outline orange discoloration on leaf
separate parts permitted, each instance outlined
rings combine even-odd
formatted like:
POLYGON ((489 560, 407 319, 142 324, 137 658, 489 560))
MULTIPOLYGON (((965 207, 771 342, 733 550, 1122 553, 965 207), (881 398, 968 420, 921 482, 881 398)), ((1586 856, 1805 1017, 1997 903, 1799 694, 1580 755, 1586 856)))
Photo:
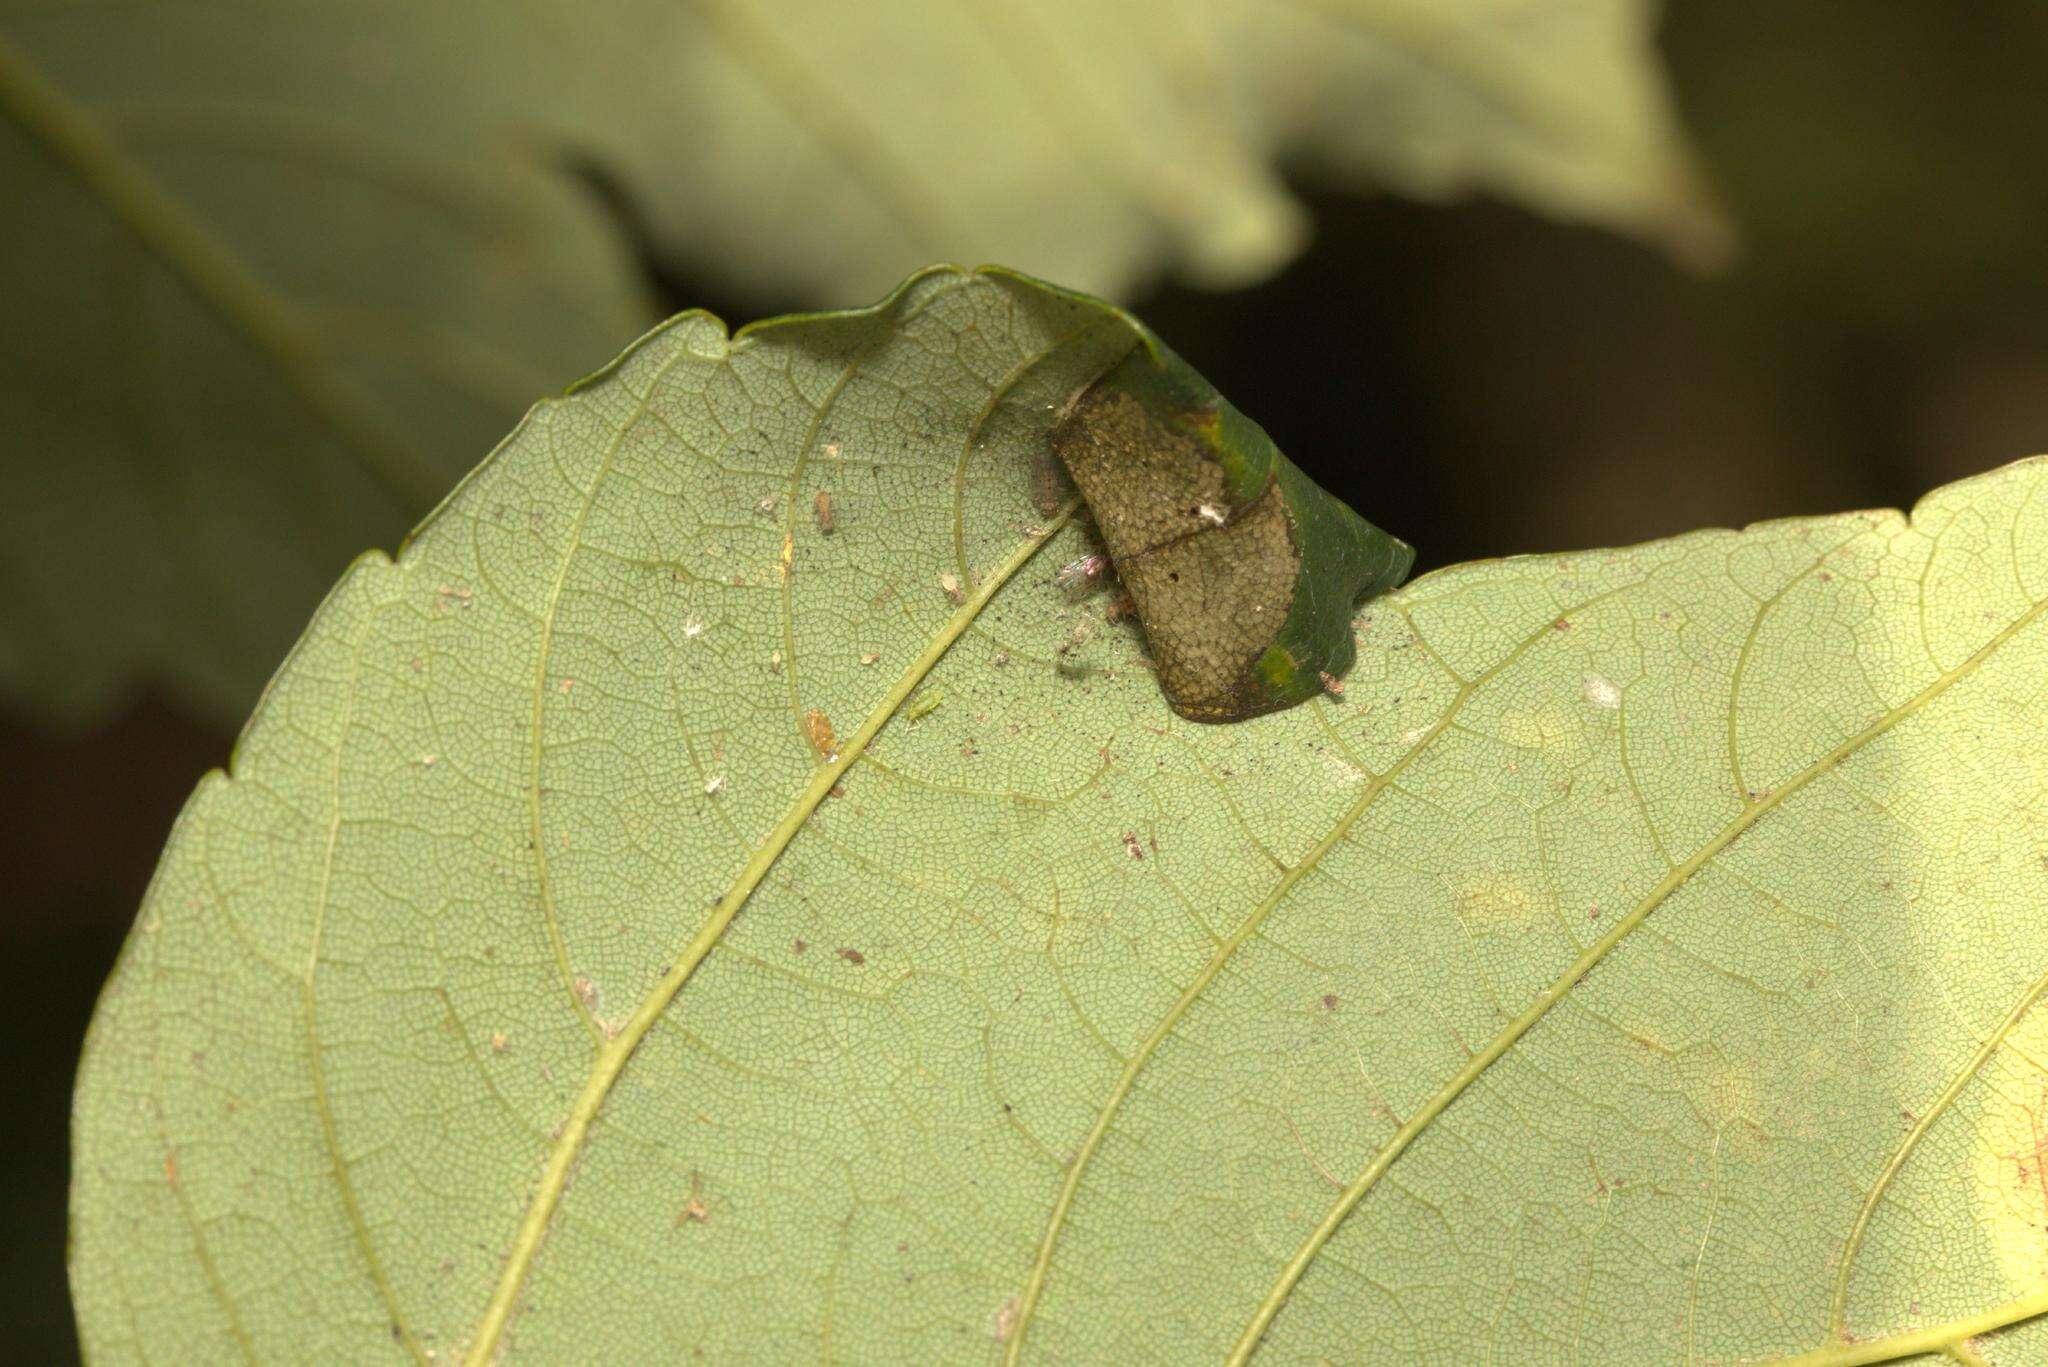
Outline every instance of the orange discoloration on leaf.
POLYGON ((804 724, 807 737, 816 752, 829 763, 838 757, 838 745, 836 735, 829 717, 820 709, 810 709, 805 713, 804 724))

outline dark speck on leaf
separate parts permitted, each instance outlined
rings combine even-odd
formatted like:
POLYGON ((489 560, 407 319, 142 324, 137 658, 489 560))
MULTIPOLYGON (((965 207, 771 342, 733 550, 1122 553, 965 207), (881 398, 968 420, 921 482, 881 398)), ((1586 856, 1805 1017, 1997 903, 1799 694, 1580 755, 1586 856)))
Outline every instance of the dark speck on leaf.
POLYGON ((1339 998, 1333 994, 1325 994, 1321 999, 1323 1007, 1327 1010, 1335 1011, 1339 1004, 1339 998))
POLYGON ((862 966, 866 960, 864 954, 856 949, 850 948, 840 948, 837 952, 837 956, 843 960, 855 966, 862 966))
POLYGON ((799 937, 793 943, 793 952, 800 955, 806 952, 808 948, 807 942, 799 937))

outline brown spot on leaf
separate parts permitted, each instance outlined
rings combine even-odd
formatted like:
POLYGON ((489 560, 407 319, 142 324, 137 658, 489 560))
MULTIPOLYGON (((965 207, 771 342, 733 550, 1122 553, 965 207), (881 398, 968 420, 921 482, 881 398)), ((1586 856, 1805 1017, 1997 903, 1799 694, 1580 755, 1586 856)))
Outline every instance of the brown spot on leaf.
POLYGON ((828 491, 820 490, 814 494, 813 503, 816 524, 821 534, 830 535, 834 532, 836 524, 832 500, 828 491))
POLYGON ((1051 445, 1085 498, 1121 579, 1137 605, 1163 693, 1177 712, 1206 721, 1238 720, 1271 709, 1255 666, 1288 615, 1302 563, 1282 491, 1272 482, 1235 505, 1227 491, 1224 468, 1199 438, 1125 388, 1100 382, 1081 398, 1051 433, 1051 445))
POLYGON ((828 762, 836 760, 838 753, 837 739, 830 719, 821 709, 811 709, 806 712, 804 724, 807 737, 815 751, 828 762))
POLYGON ((863 966, 865 962, 865 955, 859 950, 848 947, 842 947, 836 951, 837 957, 855 966, 863 966))

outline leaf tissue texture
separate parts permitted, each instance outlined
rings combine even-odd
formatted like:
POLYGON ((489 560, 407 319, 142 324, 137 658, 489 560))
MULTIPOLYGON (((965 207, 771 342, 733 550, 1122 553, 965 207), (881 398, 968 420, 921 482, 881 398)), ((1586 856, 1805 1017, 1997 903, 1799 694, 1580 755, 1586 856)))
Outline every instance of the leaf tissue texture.
POLYGON ((566 398, 541 404, 399 552, 362 558, 327 599, 220 774, 205 779, 181 818, 88 1037, 76 1098, 72 1273, 83 1336, 95 1360, 709 1360, 1695 1362, 1887 1360, 1954 1346, 2000 1364, 2048 1361, 2040 1117, 2048 1111, 2048 624, 2048 463, 2029 461, 1932 494, 1912 514, 1860 513, 1445 570, 1363 606, 1344 693, 1226 727, 1176 718, 1140 660, 1135 628, 1053 582, 1091 543, 1068 511, 1041 512, 1048 432, 1063 402, 1133 347, 1133 324, 1108 307, 1004 274, 932 271, 873 308, 743 329, 685 314, 566 398))
POLYGON ((386 542, 430 505, 531 400, 588 369, 651 321, 622 232, 570 170, 595 168, 668 266, 802 302, 871 297, 929 259, 996 259, 1109 294, 1167 266, 1214 285, 1257 279, 1292 256, 1306 228, 1276 168, 1436 197, 1473 188, 1696 247, 1718 231, 1697 187, 1652 57, 1645 0, 1326 0, 1015 4, 930 0, 765 4, 758 0, 442 0, 418 5, 170 0, 134 7, 0 0, 0 581, 0 691, 81 717, 132 676, 163 678, 225 719, 240 717, 323 589, 359 546, 386 542))

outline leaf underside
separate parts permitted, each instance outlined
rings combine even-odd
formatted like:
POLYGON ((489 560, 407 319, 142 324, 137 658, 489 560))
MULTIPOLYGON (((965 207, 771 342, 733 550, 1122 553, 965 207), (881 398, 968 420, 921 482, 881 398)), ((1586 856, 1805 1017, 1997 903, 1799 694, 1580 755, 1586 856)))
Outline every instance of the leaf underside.
POLYGON ((1193 726, 1165 707, 1131 628, 1051 583, 1088 542, 1076 521, 1034 507, 1048 427, 1064 401, 1132 346, 1131 323, 1106 307, 1005 274, 936 271, 872 309, 744 329, 686 314, 566 399, 542 405, 405 546, 358 562, 322 607, 221 774, 204 781, 181 819, 89 1036, 76 1099, 72 1274, 84 1340, 95 1359, 711 1358, 1205 1360, 1237 1353, 1457 1361, 1883 1360, 1975 1340, 1990 1361, 2048 1362, 2039 1116, 2048 1112, 2048 808, 2048 463, 2026 462, 1932 494, 1912 515, 1861 513, 1443 570, 1362 608, 1345 692, 1235 726, 1193 726))

